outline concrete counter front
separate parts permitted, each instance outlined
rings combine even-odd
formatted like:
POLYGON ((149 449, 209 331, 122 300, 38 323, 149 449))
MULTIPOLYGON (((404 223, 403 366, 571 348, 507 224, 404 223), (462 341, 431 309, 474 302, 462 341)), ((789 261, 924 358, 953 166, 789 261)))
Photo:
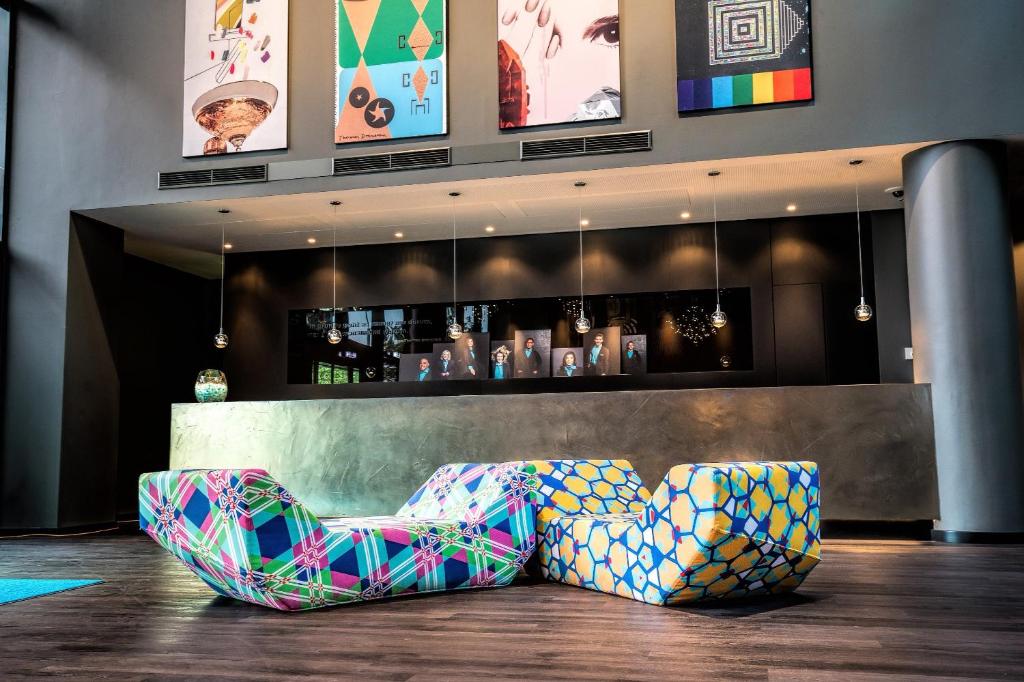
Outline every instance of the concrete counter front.
POLYGON ((439 465, 449 462, 550 458, 628 458, 653 490, 672 464, 701 462, 806 459, 818 461, 822 474, 823 517, 846 520, 912 520, 936 518, 938 510, 930 391, 925 384, 720 389, 259 402, 174 405, 172 415, 171 468, 266 468, 315 512, 326 515, 392 514, 439 465))

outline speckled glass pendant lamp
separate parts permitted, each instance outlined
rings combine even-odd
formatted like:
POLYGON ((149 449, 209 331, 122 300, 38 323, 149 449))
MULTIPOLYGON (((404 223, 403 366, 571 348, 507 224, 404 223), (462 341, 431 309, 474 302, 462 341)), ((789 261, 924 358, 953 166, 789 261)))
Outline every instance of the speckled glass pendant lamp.
POLYGON ((447 329, 447 334, 450 339, 457 340, 463 336, 463 329, 459 321, 457 298, 457 230, 455 200, 462 192, 454 191, 449 193, 452 200, 452 206, 451 210, 452 214, 453 254, 453 263, 452 267, 453 271, 453 293, 452 297, 453 301, 453 314, 447 329))
POLYGON ((573 185, 577 188, 578 198, 578 223, 579 245, 580 283, 580 313, 578 318, 575 322, 575 329, 578 333, 583 334, 587 333, 591 328, 591 321, 586 317, 584 307, 584 282, 583 284, 584 270, 583 235, 583 197, 582 193, 587 183, 583 181, 578 181, 573 185))
POLYGON ((337 329, 336 322, 336 314, 337 310, 336 301, 336 285, 337 275, 336 252, 337 230, 337 207, 343 202, 336 200, 329 202, 334 210, 334 216, 332 238, 332 314, 331 327, 327 334, 327 339, 330 344, 335 345, 341 342, 342 338, 342 333, 337 329))
POLYGON ((859 199, 859 167, 862 163, 862 159, 854 159, 848 163, 854 167, 856 192, 856 211, 858 246, 859 278, 860 286, 860 303, 854 308, 855 319, 860 322, 866 322, 872 319, 873 315, 873 309, 866 301, 864 290, 863 257, 861 222, 861 215, 859 199))
POLYGON ((720 171, 716 170, 712 170, 707 175, 712 179, 713 197, 713 217, 714 249, 715 277, 716 309, 711 316, 710 321, 712 326, 717 329, 721 329, 727 325, 728 319, 726 315, 721 309, 720 294, 719 261, 717 222, 718 221, 717 210, 717 187, 716 178, 720 175, 720 171))
POLYGON ((229 342, 229 336, 225 333, 223 324, 224 304, 224 286, 225 264, 225 229, 222 224, 221 255, 221 267, 220 300, 219 331, 214 338, 214 344, 216 348, 223 349, 227 347, 229 342))

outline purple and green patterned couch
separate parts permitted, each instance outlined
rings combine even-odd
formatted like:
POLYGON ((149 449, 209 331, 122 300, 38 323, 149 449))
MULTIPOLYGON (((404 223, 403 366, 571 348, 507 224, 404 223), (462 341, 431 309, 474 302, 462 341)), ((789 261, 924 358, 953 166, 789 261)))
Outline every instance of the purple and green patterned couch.
POLYGON ((258 469, 165 471, 140 476, 140 528, 221 595, 282 610, 301 610, 401 595, 509 584, 534 552, 536 511, 532 493, 537 481, 532 466, 520 464, 454 464, 441 467, 410 499, 394 517, 317 518, 266 472, 258 469))
POLYGON ((672 467, 652 496, 627 460, 530 460, 538 475, 538 549, 540 572, 548 579, 664 606, 707 599, 781 593, 795 590, 820 560, 819 523, 819 475, 815 462, 773 462, 683 465, 672 467))

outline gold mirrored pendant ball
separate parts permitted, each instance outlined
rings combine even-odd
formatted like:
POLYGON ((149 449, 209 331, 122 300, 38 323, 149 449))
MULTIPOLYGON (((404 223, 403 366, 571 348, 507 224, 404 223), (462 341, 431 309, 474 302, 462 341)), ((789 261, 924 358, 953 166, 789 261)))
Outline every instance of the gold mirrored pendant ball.
POLYGON ((327 339, 330 344, 335 345, 342 341, 342 334, 339 330, 335 328, 331 328, 327 333, 327 339))
POLYGON ((587 333, 591 328, 591 324, 589 320, 584 317, 579 317, 575 322, 575 329, 578 333, 583 334, 587 333))
POLYGON ((219 349, 223 349, 227 347, 229 342, 229 336, 222 331, 215 335, 214 339, 214 343, 215 347, 219 349))
POLYGON ((717 329, 721 329, 727 325, 728 319, 725 313, 718 308, 711 316, 711 325, 717 329))
POLYGON ((454 322, 448 326, 447 331, 448 337, 453 340, 456 340, 462 337, 463 331, 462 327, 458 322, 454 322))

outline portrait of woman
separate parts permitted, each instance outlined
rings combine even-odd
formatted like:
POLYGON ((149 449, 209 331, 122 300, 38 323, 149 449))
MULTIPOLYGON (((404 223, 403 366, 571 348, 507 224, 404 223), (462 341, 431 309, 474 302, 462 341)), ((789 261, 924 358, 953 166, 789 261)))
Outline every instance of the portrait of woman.
POLYGON ((620 117, 619 0, 498 0, 499 128, 511 128, 620 117))
POLYGON ((568 351, 563 354, 561 363, 556 372, 557 377, 570 377, 578 376, 582 373, 577 364, 576 352, 568 351))
POLYGON ((455 365, 453 360, 451 351, 448 349, 443 350, 437 363, 438 376, 443 380, 447 380, 451 379, 455 370, 455 365))
POLYGON ((503 346, 495 350, 493 354, 492 369, 492 379, 501 380, 511 378, 511 368, 508 362, 509 352, 507 348, 503 346))

